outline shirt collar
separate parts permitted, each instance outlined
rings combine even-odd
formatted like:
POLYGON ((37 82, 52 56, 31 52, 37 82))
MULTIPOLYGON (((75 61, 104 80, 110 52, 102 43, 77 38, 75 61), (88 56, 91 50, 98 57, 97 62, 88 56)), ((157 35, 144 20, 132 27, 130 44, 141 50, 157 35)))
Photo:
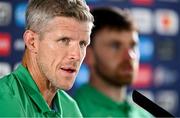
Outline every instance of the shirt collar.
MULTIPOLYGON (((41 94, 39 89, 35 82, 32 78, 32 77, 27 69, 28 68, 26 68, 21 64, 20 64, 17 69, 13 72, 18 79, 22 84, 22 85, 27 93, 34 102, 38 107, 41 111, 41 112, 45 113, 46 112, 50 112, 51 110, 47 103, 41 94)), ((57 108, 59 109, 59 113, 61 113, 61 107, 59 99, 60 95, 58 94, 56 94, 55 99, 54 97, 55 101, 56 105, 57 103, 57 108)))

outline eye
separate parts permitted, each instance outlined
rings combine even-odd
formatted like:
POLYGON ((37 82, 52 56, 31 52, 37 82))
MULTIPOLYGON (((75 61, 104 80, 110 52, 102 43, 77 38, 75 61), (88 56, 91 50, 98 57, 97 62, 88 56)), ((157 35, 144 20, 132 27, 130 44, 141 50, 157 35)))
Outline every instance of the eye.
POLYGON ((121 43, 117 42, 112 42, 110 45, 110 47, 114 50, 119 50, 121 47, 121 43))
POLYGON ((136 49, 138 45, 138 43, 136 42, 132 42, 131 44, 131 48, 134 49, 136 49))
POLYGON ((88 44, 87 41, 80 41, 80 47, 81 47, 84 48, 82 47, 87 47, 88 44))
POLYGON ((58 41, 59 43, 59 41, 65 44, 66 45, 68 45, 70 41, 71 40, 67 37, 62 37, 64 38, 60 38, 58 41))

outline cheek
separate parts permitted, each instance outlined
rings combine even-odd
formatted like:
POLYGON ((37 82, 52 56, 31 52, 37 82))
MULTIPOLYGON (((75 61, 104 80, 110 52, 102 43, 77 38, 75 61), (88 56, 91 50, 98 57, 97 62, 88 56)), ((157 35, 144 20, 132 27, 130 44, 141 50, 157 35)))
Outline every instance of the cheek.
MULTIPOLYGON (((104 60, 105 61, 104 64, 105 62, 108 67, 109 65, 109 68, 115 68, 118 64, 120 62, 117 57, 110 55, 107 54, 103 59, 102 57, 102 62, 104 60)), ((107 51, 107 53, 108 53, 108 52, 107 51)))
POLYGON ((80 57, 81 63, 83 61, 86 55, 86 49, 82 49, 81 52, 80 57))
POLYGON ((138 72, 139 68, 139 60, 138 62, 137 60, 133 62, 133 67, 135 72, 138 72))
POLYGON ((43 46, 43 43, 39 50, 39 58, 43 61, 47 61, 44 63, 48 63, 55 59, 58 55, 56 54, 57 50, 55 52, 55 48, 51 45, 49 44, 45 45, 45 43, 43 46))
POLYGON ((99 62, 101 64, 100 67, 102 64, 102 68, 106 68, 106 69, 110 70, 116 67, 117 63, 116 65, 115 60, 112 59, 112 57, 104 56, 106 57, 100 57, 99 62))
POLYGON ((117 61, 114 61, 116 60, 107 62, 108 66, 110 70, 114 70, 114 72, 117 68, 119 64, 115 62, 117 61))

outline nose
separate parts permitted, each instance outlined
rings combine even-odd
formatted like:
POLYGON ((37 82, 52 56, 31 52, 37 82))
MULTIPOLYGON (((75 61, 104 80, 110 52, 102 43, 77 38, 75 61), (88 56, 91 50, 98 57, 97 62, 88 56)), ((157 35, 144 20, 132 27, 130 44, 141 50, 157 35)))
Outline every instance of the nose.
POLYGON ((123 55, 124 59, 129 60, 135 59, 137 56, 136 52, 134 50, 127 48, 125 50, 124 48, 123 55))
POLYGON ((73 47, 72 45, 69 51, 69 55, 70 53, 69 57, 71 60, 80 61, 81 59, 81 49, 79 45, 74 45, 73 47))

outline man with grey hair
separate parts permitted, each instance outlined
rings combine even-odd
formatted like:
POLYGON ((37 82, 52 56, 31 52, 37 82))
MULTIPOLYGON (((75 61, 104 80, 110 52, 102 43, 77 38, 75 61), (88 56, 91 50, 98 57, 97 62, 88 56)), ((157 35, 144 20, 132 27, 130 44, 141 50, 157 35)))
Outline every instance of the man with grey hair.
POLYGON ((26 29, 24 33, 23 37, 25 44, 25 50, 22 62, 16 70, 8 75, 4 76, 0 81, 0 106, 1 108, 0 113, 0 117, 69 117, 80 117, 82 116, 76 103, 71 97, 66 94, 63 90, 67 90, 71 88, 73 84, 82 62, 84 58, 86 53, 86 49, 90 42, 90 36, 91 30, 93 26, 93 17, 89 11, 89 8, 83 0, 31 0, 29 2, 26 14, 26 29))

